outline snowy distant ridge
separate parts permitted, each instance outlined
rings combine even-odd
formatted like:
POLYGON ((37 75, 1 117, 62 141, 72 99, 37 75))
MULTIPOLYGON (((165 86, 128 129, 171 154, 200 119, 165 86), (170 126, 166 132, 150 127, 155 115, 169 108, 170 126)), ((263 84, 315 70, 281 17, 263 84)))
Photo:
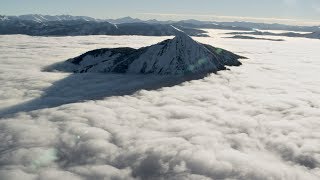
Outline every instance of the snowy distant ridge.
MULTIPOLYGON (((318 31, 310 33, 301 33, 293 32, 275 33, 266 31, 262 31, 256 30, 255 31, 245 32, 233 32, 227 33, 225 34, 239 35, 243 37, 246 37, 242 35, 251 35, 268 36, 276 36, 293 37, 299 37, 315 39, 320 39, 320 31, 318 31)), ((233 36, 232 38, 234 38, 233 36)))
POLYGON ((169 75, 203 74, 214 72, 226 69, 226 66, 238 66, 242 63, 237 59, 245 58, 225 50, 208 45, 199 43, 186 34, 182 31, 174 27, 176 35, 173 39, 166 40, 154 45, 138 49, 126 48, 101 49, 90 51, 78 57, 70 59, 65 62, 53 65, 50 69, 80 73, 94 72, 113 73, 148 74, 169 75))
POLYGON ((62 15, 50 15, 32 14, 26 14, 28 15, 24 15, 16 16, 16 18, 18 18, 22 20, 26 20, 35 21, 40 23, 52 21, 63 21, 78 20, 93 21, 97 21, 99 20, 91 17, 84 16, 80 16, 62 15))
MULTIPOLYGON (((40 23, 54 21, 82 20, 87 21, 97 21, 101 22, 105 21, 109 22, 113 24, 134 23, 162 24, 171 24, 193 28, 223 29, 240 30, 250 30, 254 29, 269 30, 282 30, 293 31, 310 32, 314 32, 319 31, 319 26, 299 26, 280 24, 272 24, 258 23, 238 21, 232 22, 227 22, 205 21, 201 21, 192 19, 177 21, 160 21, 155 19, 147 20, 142 20, 137 18, 127 17, 120 18, 116 19, 98 19, 90 17, 84 16, 59 15, 52 15, 30 14, 25 15, 15 16, 5 16, 9 19, 29 20, 40 23)), ((1 16, 0 21, 2 21, 1 16)))
MULTIPOLYGON (((136 20, 131 18, 126 18, 122 19, 122 22, 130 22, 128 23, 111 23, 105 20, 100 20, 84 16, 77 16, 61 15, 57 16, 37 15, 23 15, 21 16, 0 16, 0 34, 22 34, 36 36, 66 36, 89 35, 132 35, 155 36, 169 36, 174 35, 172 27, 168 24, 152 24, 141 22, 133 22, 136 20)), ((181 28, 188 34, 194 36, 206 36, 206 31, 198 29, 179 26, 181 28)))

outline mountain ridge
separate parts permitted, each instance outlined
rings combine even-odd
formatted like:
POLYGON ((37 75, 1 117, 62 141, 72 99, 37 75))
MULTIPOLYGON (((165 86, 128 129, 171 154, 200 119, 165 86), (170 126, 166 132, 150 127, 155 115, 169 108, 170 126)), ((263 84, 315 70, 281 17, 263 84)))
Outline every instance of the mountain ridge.
MULTIPOLYGON (((159 21, 155 19, 151 20, 142 20, 135 18, 127 17, 116 19, 97 19, 86 16, 81 16, 59 15, 54 16, 37 14, 27 14, 29 15, 11 16, 0 16, 0 34, 23 34, 35 36, 66 36, 89 35, 134 35, 157 36, 167 36, 174 35, 170 26, 173 25, 182 29, 190 35, 195 36, 207 36, 205 31, 200 29, 219 29, 243 31, 249 31, 262 29, 267 30, 275 29, 276 30, 301 31, 312 32, 307 38, 311 38, 320 39, 317 35, 320 31, 320 26, 293 26, 277 24, 276 23, 272 24, 256 23, 237 21, 231 22, 200 21, 192 19, 177 21, 159 21)), ((299 33, 294 34, 282 34, 285 36, 295 36, 299 33)))
POLYGON ((248 35, 265 36, 277 36, 294 37, 306 38, 313 39, 320 39, 320 31, 309 33, 304 33, 290 32, 280 33, 276 33, 265 31, 261 31, 255 30, 257 31, 241 32, 235 32, 225 33, 228 34, 239 36, 248 35))
MULTIPOLYGON (((220 29, 243 30, 250 30, 254 29, 269 30, 279 30, 313 32, 320 31, 320 25, 308 26, 290 25, 275 23, 259 23, 255 22, 237 21, 229 22, 207 21, 201 21, 193 19, 182 20, 176 21, 162 21, 154 19, 148 20, 142 20, 137 18, 133 18, 129 16, 115 19, 102 19, 94 18, 87 16, 83 16, 61 15, 53 15, 31 14, 25 14, 27 15, 13 16, 5 16, 8 18, 19 18, 23 20, 32 20, 38 21, 39 17, 46 19, 46 22, 54 20, 78 20, 80 19, 92 21, 99 21, 97 22, 106 21, 115 24, 128 23, 132 23, 141 22, 153 24, 176 24, 185 25, 187 24, 194 28, 215 28, 220 29)), ((0 20, 1 22, 1 17, 0 20)))
MULTIPOLYGON (((0 34, 8 35, 9 34, 22 34, 34 36, 68 36, 91 35, 132 35, 155 36, 169 36, 174 35, 173 29, 170 25, 164 24, 150 24, 142 22, 138 23, 131 23, 113 24, 106 21, 89 21, 81 19, 75 20, 45 21, 47 22, 28 20, 23 20, 16 18, 11 19, 6 17, 1 17, 0 24, 0 34)), ((190 28, 178 26, 185 31, 190 35, 195 36, 207 36, 206 31, 198 29, 190 28)))

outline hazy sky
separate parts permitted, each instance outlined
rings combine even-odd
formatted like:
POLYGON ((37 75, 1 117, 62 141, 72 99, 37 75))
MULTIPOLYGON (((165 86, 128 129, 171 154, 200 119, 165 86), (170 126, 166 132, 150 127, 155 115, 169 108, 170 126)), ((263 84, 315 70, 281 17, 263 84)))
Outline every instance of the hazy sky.
POLYGON ((301 24, 316 23, 320 22, 320 0, 115 0, 56 0, 52 1, 46 0, 0 0, 0 14, 11 15, 17 15, 33 13, 54 15, 59 14, 84 15, 100 18, 115 18, 129 16, 145 19, 155 18, 160 20, 171 19, 187 19, 192 18, 202 20, 248 20, 253 21, 276 22, 297 23, 301 24))

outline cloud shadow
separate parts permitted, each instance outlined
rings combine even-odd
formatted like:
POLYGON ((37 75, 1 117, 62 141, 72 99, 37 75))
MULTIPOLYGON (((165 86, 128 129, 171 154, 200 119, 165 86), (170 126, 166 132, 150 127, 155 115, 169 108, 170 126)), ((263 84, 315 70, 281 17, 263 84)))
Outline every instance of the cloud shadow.
POLYGON ((170 76, 148 75, 118 74, 88 73, 84 73, 82 74, 72 74, 63 79, 56 82, 51 86, 44 90, 44 94, 38 98, 0 110, 0 117, 8 117, 20 112, 28 112, 48 108, 52 108, 67 104, 80 102, 90 100, 97 100, 113 96, 131 95, 140 90, 155 90, 164 87, 169 87, 177 85, 187 81, 199 79, 203 78, 209 74, 182 76, 170 76))

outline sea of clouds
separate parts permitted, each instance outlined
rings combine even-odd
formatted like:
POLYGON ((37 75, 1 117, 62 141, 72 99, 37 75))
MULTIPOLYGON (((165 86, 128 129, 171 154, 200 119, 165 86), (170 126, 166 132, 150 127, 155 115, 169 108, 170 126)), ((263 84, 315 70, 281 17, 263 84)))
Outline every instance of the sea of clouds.
POLYGON ((76 56, 89 50, 105 47, 119 47, 128 46, 137 48, 158 42, 169 37, 109 36, 60 37, 33 37, 20 35, 0 36, 0 180, 47 180, 66 179, 70 180, 135 179, 194 179, 285 180, 307 180, 320 179, 320 41, 297 38, 288 38, 283 42, 252 40, 225 39, 222 31, 210 30, 211 38, 195 38, 199 41, 230 50, 250 59, 242 61, 244 66, 234 67, 229 71, 222 71, 202 79, 173 84, 170 88, 164 86, 166 77, 99 74, 72 74, 56 72, 43 72, 42 69, 48 65, 76 56))

